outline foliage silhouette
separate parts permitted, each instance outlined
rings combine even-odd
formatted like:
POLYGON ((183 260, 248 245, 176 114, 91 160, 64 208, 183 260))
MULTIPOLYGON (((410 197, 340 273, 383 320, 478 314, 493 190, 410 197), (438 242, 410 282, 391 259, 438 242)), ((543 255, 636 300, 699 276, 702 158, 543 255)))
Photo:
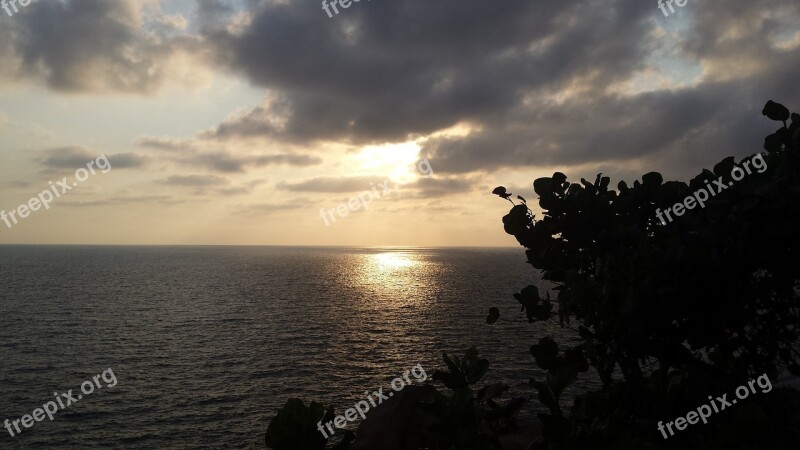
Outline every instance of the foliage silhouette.
MULTIPOLYGON (((515 397, 505 401, 500 399, 510 387, 501 383, 478 386, 490 368, 488 360, 479 357, 477 349, 472 346, 461 358, 443 353, 446 370, 434 371, 433 380, 443 383, 448 390, 443 392, 430 386, 425 397, 415 406, 417 412, 429 414, 436 421, 426 430, 414 430, 426 443, 425 448, 431 450, 503 450, 498 437, 516 428, 515 417, 526 401, 515 397)), ((314 403, 307 407, 299 400, 291 398, 270 423, 266 436, 267 447, 277 450, 317 450, 326 448, 328 442, 317 429, 317 421, 327 422, 333 418, 334 412, 332 408, 326 412, 322 405, 314 403)), ((360 444, 356 435, 346 431, 342 440, 334 449, 347 449, 351 443, 360 444)), ((387 401, 397 401, 399 395, 387 401)))
MULTIPOLYGON (((544 216, 539 221, 525 203, 515 205, 503 219, 504 229, 527 249, 528 262, 556 285, 558 310, 531 285, 515 295, 530 322, 558 319, 563 326, 577 319, 581 324, 577 331, 580 344, 559 352, 558 343, 546 337, 530 349, 539 367, 548 372, 546 380, 532 382, 551 414, 540 414, 549 448, 658 448, 631 438, 640 429, 646 440, 662 441, 653 421, 673 418, 702 403, 706 395, 723 392, 765 372, 774 380, 784 368, 800 375, 798 343, 800 320, 798 298, 800 227, 800 116, 770 100, 762 114, 784 125, 764 141, 766 170, 733 181, 730 171, 746 162, 753 165, 757 154, 737 163, 730 156, 686 183, 664 182, 661 174, 651 171, 630 187, 622 180, 617 186, 619 192, 609 189, 610 179, 599 174, 593 183, 581 178, 581 183, 570 183, 562 172, 533 182, 544 216), (560 393, 591 365, 603 383, 603 390, 577 399, 568 420, 560 408, 560 393), (705 208, 693 208, 669 224, 656 218, 656 211, 669 208, 719 178, 725 189, 707 200, 705 208), (613 379, 616 366, 625 382, 613 379)), ((503 186, 492 192, 514 204, 503 186)), ((496 321, 500 311, 492 311, 486 322, 496 321)))
POLYGON ((437 390, 432 401, 422 407, 425 411, 432 412, 441 422, 431 430, 436 437, 433 448, 442 450, 450 449, 503 450, 497 436, 516 426, 515 416, 524 403, 524 399, 514 398, 502 405, 496 402, 510 387, 501 383, 486 385, 474 392, 473 388, 480 382, 489 370, 489 361, 478 357, 477 348, 473 347, 467 350, 463 358, 451 357, 444 352, 443 359, 449 371, 436 371, 433 376, 433 381, 440 381, 453 393, 442 393, 437 390))
POLYGON ((307 408, 300 399, 290 399, 270 423, 266 435, 266 447, 278 450, 321 450, 325 448, 327 440, 316 428, 319 421, 326 422, 333 419, 334 414, 332 408, 326 412, 323 405, 313 401, 307 408))

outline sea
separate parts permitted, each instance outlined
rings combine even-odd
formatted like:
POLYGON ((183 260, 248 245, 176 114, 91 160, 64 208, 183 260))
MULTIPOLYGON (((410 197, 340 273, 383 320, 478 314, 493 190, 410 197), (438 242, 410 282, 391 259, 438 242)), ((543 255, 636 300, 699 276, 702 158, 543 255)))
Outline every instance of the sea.
MULTIPOLYGON (((87 448, 144 449, 263 449, 268 422, 291 397, 335 406, 338 414, 378 388, 389 389, 390 380, 421 364, 430 384, 433 372, 444 369, 442 353, 460 355, 472 345, 492 364, 484 381, 510 384, 509 396, 530 398, 523 415, 544 411, 528 379, 543 377, 528 349, 542 337, 550 336, 567 345, 575 333, 550 323, 528 324, 512 294, 533 283, 544 292, 551 288, 527 262, 522 248, 446 248, 236 247, 0 246, 0 421, 8 420, 15 435, 0 427, 0 449, 87 448), (71 391, 75 401, 54 414, 16 433, 12 423, 58 397, 71 391), (500 308, 501 320, 491 326, 485 322, 490 307, 500 308), (117 384, 91 380, 103 373, 113 374, 117 384), (82 394, 81 385, 87 381, 95 386, 90 394, 82 394)), ((584 375, 566 395, 597 386, 597 379, 584 375)))

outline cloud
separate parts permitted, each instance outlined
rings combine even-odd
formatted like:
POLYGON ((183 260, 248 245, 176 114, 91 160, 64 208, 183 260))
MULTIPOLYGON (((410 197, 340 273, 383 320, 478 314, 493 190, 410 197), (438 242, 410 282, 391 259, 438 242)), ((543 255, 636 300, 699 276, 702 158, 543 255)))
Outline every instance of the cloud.
MULTIPOLYGON (((506 168, 611 166, 618 174, 652 165, 678 176, 690 174, 726 155, 755 153, 772 125, 760 117, 760 108, 770 98, 800 109, 800 95, 794 85, 800 74, 800 6, 791 0, 776 0, 767 5, 745 0, 699 2, 680 10, 680 14, 666 19, 654 5, 631 0, 552 2, 541 0, 495 4, 444 0, 433 3, 399 1, 362 4, 328 20, 317 4, 266 2, 241 26, 220 25, 203 30, 207 39, 213 36, 220 64, 225 64, 271 92, 259 107, 230 117, 203 136, 219 140, 261 138, 296 144, 331 141, 359 144, 405 141, 425 137, 423 152, 436 160, 437 171, 453 174, 495 171, 506 168), (429 136, 461 123, 472 132, 454 136, 429 136)), ((306 184, 288 188, 311 189, 306 184)))
POLYGON ((253 217, 258 216, 270 215, 276 213, 301 209, 307 207, 307 202, 300 200, 295 200, 291 203, 282 204, 276 203, 261 203, 236 206, 236 213, 240 215, 253 217))
POLYGON ((232 55, 229 63, 253 81, 278 93, 247 114, 222 124, 212 133, 218 137, 265 135, 290 141, 347 140, 354 142, 397 141, 437 131, 463 121, 479 121, 515 108, 524 98, 521 94, 532 89, 560 87, 574 77, 593 77, 599 84, 621 80, 627 72, 639 66, 646 51, 638 40, 648 31, 644 17, 654 9, 632 2, 615 2, 610 6, 581 2, 526 1, 500 5, 444 0, 433 5, 410 2, 383 2, 350 9, 333 20, 321 15, 317 4, 268 4, 255 14, 248 27, 238 34, 216 30, 214 35, 227 37, 216 41, 222 53, 232 55), (309 61, 328 70, 309 70, 309 61), (532 51, 538 45, 544 50, 532 51))
POLYGON ((421 177, 409 183, 399 184, 386 178, 362 176, 355 177, 320 177, 293 183, 281 182, 276 185, 277 189, 293 192, 318 193, 359 193, 375 189, 380 197, 384 195, 383 184, 387 183, 388 193, 400 192, 400 198, 412 199, 441 197, 449 195, 468 192, 474 189, 478 182, 478 178, 461 178, 457 177, 443 178, 421 177))
MULTIPOLYGON (((81 167, 85 167, 90 161, 94 161, 105 153, 82 146, 66 146, 48 149, 41 151, 42 156, 37 158, 38 162, 47 169, 70 169, 74 170, 81 167)), ((147 163, 147 158, 137 153, 121 153, 117 154, 106 154, 111 165, 112 169, 123 169, 138 168, 143 166, 147 163)))
MULTIPOLYGON (((542 0, 499 3, 444 0, 433 2, 391 1, 361 3, 330 20, 317 3, 276 1, 232 2, 217 0, 199 0, 190 24, 183 15, 167 16, 155 1, 113 0, 70 0, 62 2, 34 2, 0 29, 0 76, 8 80, 42 82, 55 91, 152 93, 167 80, 182 77, 174 62, 180 54, 215 71, 240 75, 266 92, 261 105, 231 116, 192 139, 142 138, 139 145, 166 152, 174 163, 217 173, 238 173, 274 163, 304 168, 322 163, 321 157, 294 151, 329 142, 358 145, 418 140, 441 174, 469 174, 513 168, 590 168, 605 166, 623 175, 647 166, 677 176, 692 174, 728 154, 741 155, 755 152, 773 125, 760 117, 760 108, 769 99, 784 102, 793 110, 800 110, 800 93, 794 87, 800 75, 800 4, 792 0, 775 0, 766 5, 748 0, 709 0, 689 5, 666 19, 655 5, 633 0, 551 2, 542 0), (238 151, 237 140, 265 140, 269 151, 238 151), (443 132, 457 125, 468 131, 456 134, 443 132)), ((347 180, 314 180, 318 187, 302 183, 284 184, 281 188, 298 192, 355 192, 347 180)))
POLYGON ((129 153, 124 153, 109 155, 108 157, 111 164, 112 168, 116 169, 137 168, 144 166, 148 159, 142 155, 136 153, 128 152, 129 153))
POLYGON ((185 202, 168 195, 144 195, 142 196, 116 196, 101 200, 81 201, 63 201, 58 205, 69 207, 92 207, 101 206, 124 205, 142 203, 151 204, 155 203, 172 205, 185 202))
MULTIPOLYGON (((137 140, 137 145, 148 148, 165 151, 170 159, 179 164, 203 168, 214 171, 226 173, 238 173, 245 172, 248 167, 260 167, 272 165, 286 165, 298 167, 306 167, 322 164, 322 159, 312 155, 285 153, 263 155, 255 154, 238 154, 225 150, 208 150, 209 144, 201 140, 184 140, 165 137, 145 137, 137 140)), ((211 143, 212 147, 217 145, 211 143)))
POLYGON ((424 177, 418 179, 412 186, 418 191, 415 195, 416 198, 428 198, 441 197, 454 194, 462 194, 472 191, 478 185, 479 180, 475 178, 464 178, 460 177, 442 178, 424 177))
POLYGON ((266 179, 258 179, 234 185, 230 179, 210 174, 203 175, 197 174, 192 175, 175 175, 157 181, 158 184, 182 188, 192 188, 195 196, 199 196, 210 194, 228 197, 250 194, 257 187, 266 182, 266 179))
POLYGON ((308 155, 286 154, 274 155, 258 156, 252 157, 253 164, 259 166, 277 164, 284 164, 303 167, 306 166, 319 165, 322 161, 320 158, 308 155))
POLYGON ((384 181, 377 177, 319 177, 304 181, 292 183, 286 182, 281 182, 276 185, 278 189, 294 192, 335 193, 344 193, 361 192, 371 190, 373 186, 377 186, 384 181))
POLYGON ((136 140, 136 145, 154 149, 172 151, 177 151, 181 152, 186 151, 192 151, 193 149, 191 141, 178 139, 169 137, 143 137, 136 140))
POLYGON ((213 175, 187 175, 183 176, 179 175, 174 175, 160 181, 161 184, 173 186, 198 187, 213 187, 226 185, 230 184, 230 180, 225 178, 213 175))
POLYGON ((161 11, 159 2, 127 0, 69 0, 59 2, 44 1, 34 2, 12 18, 4 21, 0 34, 0 56, 3 62, 0 75, 8 81, 21 82, 40 81, 52 90, 66 92, 119 92, 143 94, 152 93, 167 79, 180 75, 172 60, 175 55, 201 55, 199 41, 183 32, 187 22, 182 16, 167 16, 161 11))
POLYGON ((322 161, 320 158, 308 155, 281 154, 271 155, 237 155, 227 152, 209 152, 205 153, 197 153, 180 157, 176 159, 177 162, 187 165, 201 167, 211 170, 228 173, 238 173, 245 172, 247 167, 259 167, 283 164, 298 167, 306 167, 320 164, 322 161))

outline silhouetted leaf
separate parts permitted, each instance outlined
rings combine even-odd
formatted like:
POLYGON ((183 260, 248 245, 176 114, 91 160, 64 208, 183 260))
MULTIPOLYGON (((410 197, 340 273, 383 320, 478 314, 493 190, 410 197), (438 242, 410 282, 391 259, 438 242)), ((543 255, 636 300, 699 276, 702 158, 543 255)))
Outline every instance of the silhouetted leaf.
POLYGON ((533 184, 534 190, 540 197, 544 197, 552 195, 553 191, 553 184, 551 178, 543 177, 535 180, 533 184))
POLYGON ((783 146, 783 139, 776 133, 770 135, 765 138, 764 149, 771 153, 776 152, 781 150, 783 146))
POLYGON ((790 113, 788 109, 782 105, 771 100, 767 102, 767 103, 761 113, 766 116, 772 120, 779 121, 785 121, 789 119, 790 113))
POLYGON ((555 341, 549 337, 545 337, 540 339, 538 344, 531 346, 530 351, 541 369, 548 370, 554 366, 558 352, 558 347, 555 341))
POLYGON ((564 174, 560 172, 555 172, 551 178, 554 185, 559 186, 563 185, 566 181, 568 177, 564 174))
POLYGON ((501 186, 495 188, 492 192, 492 194, 497 195, 502 198, 507 199, 512 195, 511 193, 507 193, 505 187, 501 186))
POLYGON ((508 385, 501 383, 494 383, 486 386, 479 390, 477 394, 477 400, 480 402, 484 402, 498 398, 505 392, 509 389, 508 385))
POLYGON ((735 165, 734 157, 731 156, 724 159, 715 165, 713 169, 714 174, 718 177, 726 177, 730 175, 731 171, 735 165))
POLYGON ((467 382, 470 384, 474 384, 478 382, 485 376, 489 369, 490 364, 488 360, 484 359, 479 359, 472 365, 468 367, 467 378, 467 382))
POLYGON ((642 176, 643 186, 650 188, 656 188, 660 186, 663 182, 663 177, 660 173, 656 172, 650 172, 642 176))

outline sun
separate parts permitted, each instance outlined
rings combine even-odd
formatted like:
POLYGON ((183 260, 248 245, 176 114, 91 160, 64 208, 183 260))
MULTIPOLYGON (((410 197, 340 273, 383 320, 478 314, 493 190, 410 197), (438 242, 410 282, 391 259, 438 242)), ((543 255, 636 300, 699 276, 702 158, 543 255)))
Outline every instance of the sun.
POLYGON ((408 183, 419 176, 415 168, 419 159, 420 147, 415 141, 411 142, 364 147, 355 158, 360 172, 384 176, 389 178, 393 181, 402 184, 408 183))

